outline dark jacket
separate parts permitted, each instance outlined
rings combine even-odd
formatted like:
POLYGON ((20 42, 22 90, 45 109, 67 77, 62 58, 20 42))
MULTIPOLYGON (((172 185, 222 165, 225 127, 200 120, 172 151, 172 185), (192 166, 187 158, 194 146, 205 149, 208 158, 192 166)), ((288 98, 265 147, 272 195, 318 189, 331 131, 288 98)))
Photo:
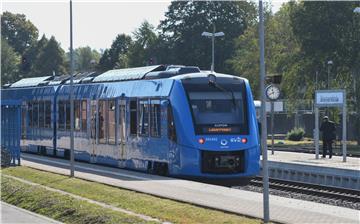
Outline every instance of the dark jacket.
POLYGON ((321 124, 320 131, 322 131, 322 139, 326 141, 327 140, 332 140, 336 139, 336 134, 335 132, 336 130, 334 122, 330 121, 326 121, 321 124))

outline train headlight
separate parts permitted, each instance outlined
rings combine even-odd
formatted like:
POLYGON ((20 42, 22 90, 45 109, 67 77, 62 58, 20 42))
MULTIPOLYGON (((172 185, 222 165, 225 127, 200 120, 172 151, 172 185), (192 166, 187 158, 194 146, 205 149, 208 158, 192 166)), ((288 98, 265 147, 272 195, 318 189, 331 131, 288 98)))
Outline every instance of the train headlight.
POLYGON ((200 144, 204 144, 205 143, 205 139, 203 138, 199 138, 198 141, 200 144))
POLYGON ((245 142, 246 144, 248 140, 247 139, 247 138, 243 138, 242 137, 241 142, 245 144, 245 142))

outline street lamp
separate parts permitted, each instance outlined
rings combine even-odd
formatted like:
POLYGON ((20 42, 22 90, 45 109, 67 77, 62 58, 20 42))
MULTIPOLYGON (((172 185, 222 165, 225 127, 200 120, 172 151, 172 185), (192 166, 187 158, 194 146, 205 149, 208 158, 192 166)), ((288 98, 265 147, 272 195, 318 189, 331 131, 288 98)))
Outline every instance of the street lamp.
POLYGON ((211 37, 212 39, 212 57, 211 72, 214 72, 214 53, 215 55, 214 45, 215 37, 220 37, 226 35, 222 32, 216 32, 215 34, 215 24, 213 24, 213 31, 212 33, 206 32, 204 32, 200 35, 207 37, 211 37))
POLYGON ((261 103, 261 139, 262 161, 263 187, 263 215, 264 223, 268 223, 270 219, 269 204, 269 176, 268 169, 267 146, 267 129, 266 110, 265 106, 266 102, 265 87, 265 47, 264 22, 263 1, 259 0, 259 34, 260 56, 260 81, 261 103))
POLYGON ((74 102, 73 83, 74 64, 73 49, 73 35, 72 6, 72 0, 70 0, 70 128, 71 126, 70 133, 70 176, 74 178, 74 102))
POLYGON ((329 82, 330 74, 331 66, 333 65, 333 61, 331 60, 330 60, 327 62, 328 68, 327 83, 327 89, 331 88, 330 87, 329 82))

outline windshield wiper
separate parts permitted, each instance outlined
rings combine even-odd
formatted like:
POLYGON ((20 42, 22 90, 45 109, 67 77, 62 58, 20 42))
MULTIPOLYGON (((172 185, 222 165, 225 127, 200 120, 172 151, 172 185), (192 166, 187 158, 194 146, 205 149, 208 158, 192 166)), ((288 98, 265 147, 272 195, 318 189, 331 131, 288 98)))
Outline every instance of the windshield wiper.
POLYGON ((222 91, 222 92, 229 93, 231 94, 232 100, 234 107, 236 107, 236 102, 235 98, 234 93, 232 90, 228 90, 223 87, 219 85, 215 82, 209 82, 209 85, 222 91))

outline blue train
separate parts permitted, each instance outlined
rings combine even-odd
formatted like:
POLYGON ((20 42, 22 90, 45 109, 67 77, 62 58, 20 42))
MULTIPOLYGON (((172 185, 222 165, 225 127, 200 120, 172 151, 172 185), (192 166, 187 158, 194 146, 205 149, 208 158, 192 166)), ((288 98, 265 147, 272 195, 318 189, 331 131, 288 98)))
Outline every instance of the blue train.
MULTIPOLYGON (((74 136, 75 160, 101 164, 172 176, 220 183, 245 183, 252 177, 259 173, 259 159, 260 155, 258 129, 254 104, 248 80, 236 76, 200 71, 198 67, 157 65, 135 68, 111 70, 101 74, 91 73, 77 74, 74 79, 74 136)), ((69 76, 25 78, 1 90, 3 100, 20 102, 21 106, 21 138, 20 143, 22 151, 68 158, 70 145, 70 125, 69 76)))

